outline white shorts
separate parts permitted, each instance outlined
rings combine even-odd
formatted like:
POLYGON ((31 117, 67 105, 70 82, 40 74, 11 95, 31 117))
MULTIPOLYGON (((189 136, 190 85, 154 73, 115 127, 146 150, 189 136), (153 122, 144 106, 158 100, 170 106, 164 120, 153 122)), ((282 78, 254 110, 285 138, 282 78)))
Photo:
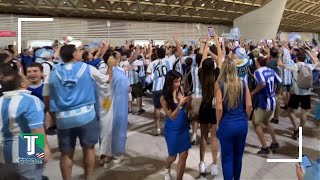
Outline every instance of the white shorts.
POLYGON ((199 110, 201 105, 202 99, 203 98, 193 98, 191 102, 191 110, 192 116, 198 116, 199 114, 199 110))

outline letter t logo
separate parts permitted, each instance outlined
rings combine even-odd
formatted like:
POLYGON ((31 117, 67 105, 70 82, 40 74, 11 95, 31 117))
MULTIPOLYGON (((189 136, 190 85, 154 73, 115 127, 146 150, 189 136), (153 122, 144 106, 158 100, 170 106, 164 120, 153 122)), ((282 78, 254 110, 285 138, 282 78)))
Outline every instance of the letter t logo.
POLYGON ((35 154, 35 149, 36 139, 38 139, 38 136, 24 136, 25 139, 27 139, 27 153, 29 156, 35 154))

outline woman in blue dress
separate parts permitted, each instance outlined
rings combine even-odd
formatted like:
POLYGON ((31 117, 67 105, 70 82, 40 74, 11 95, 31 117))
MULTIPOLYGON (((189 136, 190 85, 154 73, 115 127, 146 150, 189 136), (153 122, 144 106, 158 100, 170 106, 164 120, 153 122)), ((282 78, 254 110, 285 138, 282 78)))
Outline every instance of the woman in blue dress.
POLYGON ((190 139, 189 134, 189 125, 186 110, 190 101, 190 96, 184 96, 183 92, 184 92, 181 88, 180 84, 182 77, 180 73, 174 70, 170 70, 166 75, 165 83, 163 89, 163 95, 161 98, 161 104, 166 114, 166 118, 164 128, 164 134, 167 145, 169 157, 166 159, 165 172, 165 180, 172 180, 172 177, 170 171, 171 164, 176 160, 177 154, 179 154, 179 159, 177 167, 177 180, 182 180, 185 168, 188 151, 191 147, 190 139))
POLYGON ((251 112, 252 106, 249 88, 245 82, 238 77, 236 67, 236 62, 228 57, 222 64, 222 69, 215 85, 216 103, 216 113, 218 130, 216 135, 220 139, 222 167, 224 180, 238 180, 240 179, 242 164, 242 159, 244 151, 246 138, 248 131, 248 118, 251 112))

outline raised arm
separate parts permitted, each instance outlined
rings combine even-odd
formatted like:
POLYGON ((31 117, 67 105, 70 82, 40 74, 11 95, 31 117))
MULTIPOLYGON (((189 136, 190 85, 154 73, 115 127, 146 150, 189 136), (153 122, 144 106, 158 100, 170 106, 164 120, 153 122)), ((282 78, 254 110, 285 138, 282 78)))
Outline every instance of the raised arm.
POLYGON ((109 44, 105 42, 103 42, 103 46, 100 52, 100 54, 99 58, 102 59, 103 59, 104 54, 105 54, 109 47, 109 44))
POLYGON ((94 58, 94 59, 101 58, 102 60, 103 56, 107 50, 109 45, 105 42, 104 41, 101 45, 101 47, 100 47, 98 52, 96 54, 94 58))
POLYGON ((282 46, 283 47, 287 49, 288 50, 290 50, 290 48, 289 48, 287 43, 284 41, 280 41, 280 42, 282 46))
POLYGON ((176 35, 173 36, 176 46, 176 50, 175 54, 178 58, 179 57, 183 54, 182 53, 181 45, 176 35))
POLYGON ((217 57, 218 55, 216 62, 219 69, 221 68, 222 60, 222 52, 218 36, 216 36, 218 35, 214 33, 214 37, 213 35, 216 44, 217 50, 217 57))
POLYGON ((246 113, 248 117, 249 118, 251 114, 252 110, 252 102, 250 94, 250 91, 247 84, 246 85, 246 93, 245 97, 246 105, 246 113))
POLYGON ((309 50, 306 50, 306 52, 311 59, 315 67, 318 65, 319 61, 316 57, 315 58, 309 50))
POLYGON ((207 59, 208 49, 208 45, 210 38, 210 37, 211 36, 207 35, 205 44, 204 44, 202 52, 203 52, 202 58, 199 68, 202 68, 202 64, 205 59, 207 59))
POLYGON ((285 69, 286 67, 284 63, 283 62, 284 53, 283 50, 281 51, 279 51, 279 57, 277 63, 277 65, 281 68, 285 69))
POLYGON ((99 47, 99 49, 97 53, 95 54, 94 59, 95 59, 99 58, 103 47, 99 47))
POLYGON ((216 81, 214 89, 215 93, 216 103, 216 112, 217 126, 219 126, 219 123, 222 117, 223 113, 223 106, 222 101, 223 103, 222 97, 222 93, 218 83, 216 81))
POLYGON ((225 42, 224 38, 222 41, 222 57, 225 57, 226 55, 225 42))

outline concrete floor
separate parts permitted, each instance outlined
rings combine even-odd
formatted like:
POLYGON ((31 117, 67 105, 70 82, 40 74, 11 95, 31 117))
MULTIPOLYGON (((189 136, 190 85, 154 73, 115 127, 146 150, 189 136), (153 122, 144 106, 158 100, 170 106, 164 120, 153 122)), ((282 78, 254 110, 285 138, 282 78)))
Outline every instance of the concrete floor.
MULTIPOLYGON (((153 106, 150 98, 144 98, 144 101, 146 113, 142 115, 129 115, 129 125, 128 134, 126 155, 123 161, 119 164, 107 169, 97 165, 96 174, 97 180, 103 180, 107 179, 114 180, 158 180, 163 179, 164 168, 164 160, 167 155, 166 143, 163 136, 153 136, 152 131, 154 130, 153 115, 153 106)), ((278 125, 274 125, 277 139, 280 144, 280 148, 276 154, 271 154, 267 157, 262 157, 256 154, 261 147, 253 128, 251 122, 249 122, 249 131, 247 137, 242 170, 241 179, 246 180, 273 180, 277 179, 286 180, 291 180, 296 179, 295 163, 267 163, 266 158, 281 159, 294 159, 298 154, 298 140, 292 140, 291 137, 293 129, 286 112, 282 111, 280 121, 278 125)), ((311 159, 320 158, 320 126, 314 119, 314 107, 317 100, 318 102, 320 97, 312 96, 312 109, 309 113, 308 117, 308 121, 303 132, 303 154, 308 154, 311 159)), ((223 179, 220 157, 218 163, 220 171, 218 176, 213 178, 209 175, 199 177, 198 169, 199 157, 199 144, 192 147, 189 151, 184 179, 186 180, 201 179, 205 180, 210 179, 223 179)), ((59 158, 60 154, 58 150, 57 136, 49 136, 49 142, 52 148, 52 159, 46 166, 45 174, 52 180, 58 180, 62 179, 59 167, 59 158)), ((82 167, 82 152, 78 143, 74 158, 73 174, 73 180, 82 179, 83 170, 82 167)), ((207 166, 212 162, 210 148, 211 147, 207 147, 207 152, 205 156, 205 161, 207 166)), ((176 160, 172 168, 172 173, 175 178, 176 160)), ((270 137, 267 133, 265 136, 268 144, 272 142, 270 137)), ((300 110, 295 113, 300 114, 300 110)))

